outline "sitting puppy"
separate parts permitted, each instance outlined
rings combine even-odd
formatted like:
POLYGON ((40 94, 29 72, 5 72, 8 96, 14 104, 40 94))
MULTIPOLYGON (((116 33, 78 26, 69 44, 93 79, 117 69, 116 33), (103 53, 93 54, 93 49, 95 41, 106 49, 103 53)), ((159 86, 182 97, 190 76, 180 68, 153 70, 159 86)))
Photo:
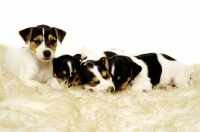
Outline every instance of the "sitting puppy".
POLYGON ((84 48, 81 48, 81 56, 82 62, 81 60, 80 70, 79 74, 75 75, 73 78, 72 85, 77 85, 81 84, 83 87, 83 89, 91 91, 110 91, 112 92, 116 90, 112 81, 112 77, 110 75, 109 71, 109 67, 108 58, 112 57, 114 55, 121 54, 125 54, 123 51, 119 50, 108 50, 103 52, 97 53, 93 53, 88 49, 86 47, 82 47, 84 48))
POLYGON ((140 90, 146 92, 147 92, 153 89, 151 88, 157 84, 169 85, 179 87, 192 87, 193 85, 190 75, 187 68, 182 64, 171 57, 167 55, 163 54, 153 53, 147 53, 149 54, 144 54, 136 56, 124 56, 116 55, 110 58, 109 61, 109 70, 111 74, 116 90, 124 90, 128 84, 132 84, 131 90, 140 90))
POLYGON ((58 82, 53 76, 53 67, 52 60, 54 57, 57 45, 57 39, 61 44, 66 34, 66 32, 60 29, 53 27, 52 28, 46 25, 39 25, 36 27, 32 27, 24 29, 20 31, 19 30, 19 34, 25 42, 25 43, 30 45, 28 47, 20 48, 14 48, 10 47, 7 49, 5 58, 4 67, 7 71, 25 81, 27 85, 32 86, 38 85, 41 83, 47 83, 54 89, 60 90, 62 87, 58 82))
POLYGON ((53 65, 54 73, 54 77, 55 77, 61 85, 61 82, 64 86, 65 83, 71 84, 70 80, 72 80, 73 75, 77 74, 79 72, 80 66, 80 58, 81 60, 80 54, 77 54, 73 56, 69 55, 63 55, 53 59, 53 65))

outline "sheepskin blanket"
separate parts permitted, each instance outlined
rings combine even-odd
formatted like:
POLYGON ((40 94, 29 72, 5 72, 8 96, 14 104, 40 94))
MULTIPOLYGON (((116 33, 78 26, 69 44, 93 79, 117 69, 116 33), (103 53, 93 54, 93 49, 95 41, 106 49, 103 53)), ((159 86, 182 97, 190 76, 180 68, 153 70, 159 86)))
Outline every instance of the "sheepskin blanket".
POLYGON ((20 132, 96 132, 154 132, 152 131, 161 132, 189 132, 200 131, 200 64, 195 64, 188 67, 190 70, 195 86, 194 88, 179 88, 175 89, 169 88, 165 90, 158 89, 147 93, 132 91, 128 89, 122 92, 114 93, 97 93, 87 92, 78 87, 70 88, 65 88, 61 91, 52 90, 47 84, 41 84, 41 86, 35 87, 26 87, 22 81, 6 72, 2 67, 2 64, 4 60, 5 52, 7 46, 3 45, 0 45, 0 123, 0 131, 5 132, 9 132, 13 131, 20 132))

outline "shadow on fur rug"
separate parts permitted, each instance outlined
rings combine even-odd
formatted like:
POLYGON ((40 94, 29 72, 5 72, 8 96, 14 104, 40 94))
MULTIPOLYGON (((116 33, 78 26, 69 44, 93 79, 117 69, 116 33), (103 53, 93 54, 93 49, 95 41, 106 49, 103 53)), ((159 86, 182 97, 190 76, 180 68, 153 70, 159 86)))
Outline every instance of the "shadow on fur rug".
POLYGON ((43 83, 40 87, 26 87, 23 82, 7 73, 2 67, 5 51, 8 46, 0 45, 0 54, 1 52, 0 61, 0 131, 5 132, 11 131, 22 132, 70 132, 141 132, 139 131, 148 132, 189 132, 200 131, 200 64, 189 66, 195 87, 193 88, 181 88, 173 89, 169 88, 165 90, 154 90, 148 93, 137 92, 129 90, 126 90, 122 92, 113 94, 109 93, 94 93, 86 92, 79 88, 72 88, 68 89, 66 88, 62 91, 57 91, 52 89, 43 83), (46 92, 42 94, 39 89, 46 89, 46 92))

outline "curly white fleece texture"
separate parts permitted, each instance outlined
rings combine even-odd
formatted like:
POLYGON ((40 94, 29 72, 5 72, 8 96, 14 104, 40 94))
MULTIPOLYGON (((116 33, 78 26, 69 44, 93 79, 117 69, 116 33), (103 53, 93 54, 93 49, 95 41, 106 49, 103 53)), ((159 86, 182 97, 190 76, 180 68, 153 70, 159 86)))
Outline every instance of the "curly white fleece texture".
POLYGON ((61 91, 54 90, 45 84, 41 84, 41 86, 35 87, 26 87, 22 81, 6 72, 2 67, 7 46, 3 45, 0 45, 0 123, 0 131, 5 132, 85 132, 156 132, 189 132, 200 131, 200 63, 188 66, 190 70, 195 86, 194 88, 181 88, 173 89, 169 87, 167 90, 154 90, 148 93, 132 91, 128 89, 122 92, 114 93, 94 93, 83 91, 80 87, 66 88, 61 91))

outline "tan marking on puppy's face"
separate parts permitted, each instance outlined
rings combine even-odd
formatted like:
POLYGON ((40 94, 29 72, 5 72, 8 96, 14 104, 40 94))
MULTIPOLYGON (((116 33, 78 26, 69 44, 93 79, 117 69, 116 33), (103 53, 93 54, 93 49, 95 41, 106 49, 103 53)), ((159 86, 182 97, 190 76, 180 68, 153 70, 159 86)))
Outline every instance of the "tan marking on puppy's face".
POLYGON ((57 45, 57 40, 53 35, 49 34, 48 37, 48 39, 50 43, 50 47, 55 53, 57 45))
POLYGON ((105 77, 107 74, 107 72, 106 71, 102 71, 101 75, 103 76, 101 77, 105 77))
POLYGON ((77 70, 75 68, 73 72, 76 73, 77 73, 77 70))
POLYGON ((122 78, 119 76, 118 75, 117 80, 120 80, 122 78))
POLYGON ((62 74, 66 75, 67 73, 68 72, 64 70, 63 69, 62 74))
POLYGON ((31 40, 29 47, 30 45, 31 50, 35 53, 36 53, 36 50, 39 45, 40 45, 43 40, 43 36, 41 35, 36 36, 38 37, 33 38, 32 42, 31 40))
POLYGON ((57 77, 56 73, 53 74, 56 79, 57 79, 59 83, 62 83, 64 80, 61 78, 57 77))
POLYGON ((102 71, 101 74, 103 78, 108 79, 110 78, 110 73, 107 71, 102 71))
POLYGON ((88 83, 84 85, 88 86, 93 87, 100 83, 100 82, 97 77, 96 77, 92 78, 92 80, 88 83))
POLYGON ((120 90, 125 90, 126 86, 128 85, 131 79, 131 77, 128 77, 126 81, 121 85, 120 90))

